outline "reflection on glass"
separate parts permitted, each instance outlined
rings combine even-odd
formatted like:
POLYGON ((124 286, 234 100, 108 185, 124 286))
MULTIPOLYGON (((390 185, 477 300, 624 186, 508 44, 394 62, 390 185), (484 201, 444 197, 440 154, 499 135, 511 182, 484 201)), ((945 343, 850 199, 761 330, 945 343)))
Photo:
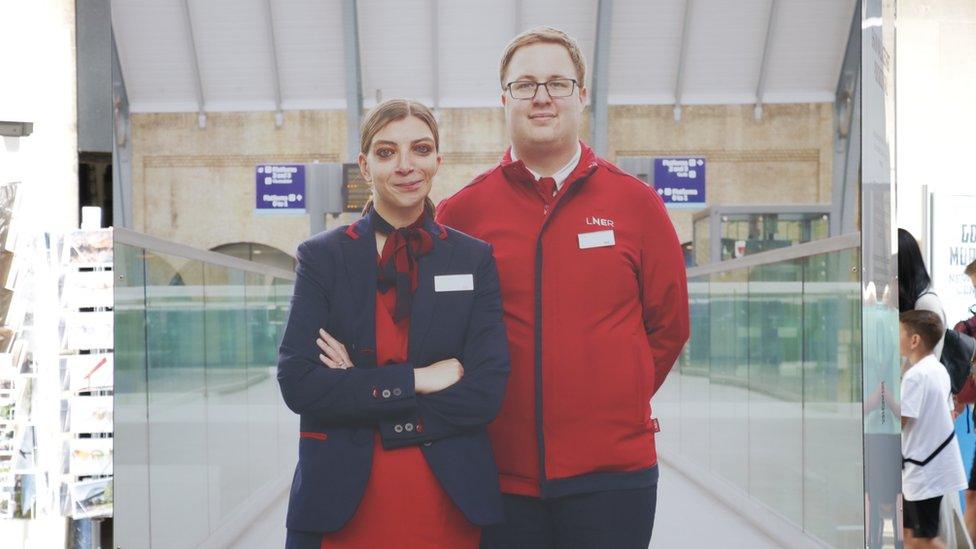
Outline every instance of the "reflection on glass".
POLYGON ((114 246, 114 355, 114 484, 117 494, 114 509, 114 534, 117 539, 146 539, 150 524, 149 503, 148 444, 146 366, 145 281, 143 250, 116 242, 114 246))
POLYGON ((870 522, 866 543, 868 547, 901 547, 902 532, 898 525, 898 502, 901 484, 901 463, 891 455, 896 450, 895 433, 900 433, 900 423, 885 422, 899 407, 900 397, 898 361, 887 347, 898 348, 898 308, 896 287, 897 259, 894 245, 896 241, 892 218, 895 212, 894 171, 896 164, 894 75, 895 61, 895 0, 865 0, 862 10, 865 24, 862 31, 861 66, 875 68, 861 73, 862 145, 861 217, 862 257, 861 293, 863 321, 864 379, 862 400, 864 404, 864 499, 870 522))
MULTIPOLYGON (((714 473, 728 480, 744 491, 748 491, 748 361, 748 299, 747 270, 741 270, 712 275, 710 286, 711 305, 709 318, 710 330, 699 339, 710 357, 710 431, 713 435, 711 447, 711 464, 714 473)), ((693 333, 692 341, 699 338, 693 333)))
POLYGON ((750 269, 748 286, 749 366, 749 491, 751 495, 795 523, 802 523, 802 498, 795 497, 802 489, 801 469, 802 459, 802 335, 802 280, 799 261, 786 261, 776 264, 764 265, 750 269), (776 469, 777 475, 767 474, 776 469))
POLYGON ((803 387, 804 402, 803 493, 804 526, 807 531, 834 547, 853 547, 863 545, 862 460, 860 438, 861 327, 857 269, 858 253, 855 249, 838 253, 815 256, 805 260, 803 294, 804 353, 805 359, 803 387))
POLYGON ((241 459, 248 442, 247 407, 247 389, 245 317, 245 286, 244 273, 235 269, 208 264, 205 268, 205 289, 204 328, 206 332, 206 375, 208 436, 208 462, 211 466, 209 504, 211 524, 216 524, 225 519, 248 494, 248 459, 241 459))
MULTIPOLYGON (((298 459, 298 440, 293 434, 298 431, 298 416, 280 405, 277 409, 278 439, 278 464, 279 474, 286 473, 294 470, 298 459)), ((280 345, 283 335, 294 287, 294 280, 275 278, 273 283, 274 297, 272 312, 269 317, 269 324, 274 327, 275 350, 280 345)), ((277 395, 277 383, 275 389, 277 395)))
MULTIPOLYGON (((115 254, 116 289, 115 326, 116 391, 115 476, 119 496, 116 507, 115 545, 125 547, 197 547, 232 516, 290 478, 297 460, 298 420, 282 403, 275 378, 277 353, 293 290, 293 278, 280 278, 131 247, 117 242, 115 254)), ((79 448, 78 459, 92 459, 101 448, 79 448)))
POLYGON ((679 436, 662 434, 657 446, 664 456, 704 469, 741 490, 743 494, 832 547, 862 546, 864 537, 863 461, 861 455, 861 325, 857 267, 859 250, 850 249, 793 260, 689 278, 692 336, 678 366, 654 399, 663 426, 679 424, 679 436))
POLYGON ((152 525, 174 525, 170 527, 151 528, 151 545, 161 547, 177 547, 201 543, 209 534, 208 504, 207 410, 205 400, 205 341, 203 263, 153 252, 146 252, 146 318, 148 373, 148 390, 150 509, 152 525))
POLYGON ((272 480, 278 472, 276 450, 271 442, 276 440, 276 415, 280 400, 275 374, 277 359, 278 342, 275 326, 269 321, 273 311, 273 277, 251 273, 246 273, 246 312, 247 360, 247 393, 248 453, 250 458, 249 483, 252 491, 272 480))

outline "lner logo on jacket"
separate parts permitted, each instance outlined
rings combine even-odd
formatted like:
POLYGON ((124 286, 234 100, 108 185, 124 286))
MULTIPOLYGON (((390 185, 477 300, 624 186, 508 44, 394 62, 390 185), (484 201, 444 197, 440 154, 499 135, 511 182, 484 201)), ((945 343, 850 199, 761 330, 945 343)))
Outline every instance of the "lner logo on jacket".
POLYGON ((510 378, 499 416, 489 427, 503 492, 531 496, 556 496, 599 490, 635 487, 649 484, 657 461, 650 399, 664 381, 689 336, 688 299, 684 261, 676 235, 660 196, 641 181, 628 175, 583 144, 580 162, 552 200, 547 200, 524 164, 507 152, 502 162, 438 206, 438 221, 492 244, 499 271, 511 362, 510 378))

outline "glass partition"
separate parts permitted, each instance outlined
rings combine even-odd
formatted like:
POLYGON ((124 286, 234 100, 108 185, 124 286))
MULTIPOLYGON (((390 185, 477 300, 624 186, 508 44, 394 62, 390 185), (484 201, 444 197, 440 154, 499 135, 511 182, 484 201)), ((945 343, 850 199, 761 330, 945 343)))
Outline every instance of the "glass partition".
MULTIPOLYGON (((277 353, 281 335, 277 330, 281 325, 270 324, 269 319, 274 301, 273 277, 264 274, 246 273, 246 296, 247 318, 246 334, 247 344, 246 368, 247 374, 247 409, 249 470, 248 481, 252 491, 272 481, 279 471, 276 459, 276 447, 268 441, 275 441, 277 437, 277 413, 293 414, 283 406, 276 378, 277 353)), ((289 433, 295 438, 296 429, 289 433)))
POLYGON ((146 281, 145 312, 147 369, 150 538, 152 547, 177 547, 188 541, 200 542, 206 538, 210 528, 208 514, 198 511, 208 508, 209 492, 208 488, 207 389, 205 373, 205 349, 208 339, 204 332, 204 307, 203 264, 146 250, 145 255, 146 281), (179 528, 154 526, 179 524, 179 528))
POLYGON ((234 509, 235 503, 246 499, 248 492, 248 461, 237 458, 247 446, 249 437, 247 418, 247 370, 239 365, 246 365, 246 314, 245 273, 218 265, 207 265, 204 272, 205 288, 204 330, 207 334, 206 359, 206 383, 208 387, 207 412, 209 423, 215 427, 209 434, 208 462, 216 463, 212 470, 215 474, 209 478, 209 490, 215 497, 209 497, 209 521, 216 523, 226 519, 234 509))
POLYGON ((770 262, 753 261, 750 266, 689 270, 689 289, 692 331, 691 340, 654 402, 663 429, 657 445, 665 461, 678 466, 691 463, 728 484, 745 496, 833 548, 864 545, 864 518, 861 385, 859 250, 855 244, 842 249, 770 262))
POLYGON ((172 548, 195 547, 214 539, 216 533, 257 506, 267 506, 269 490, 283 492, 291 478, 297 456, 298 418, 283 405, 275 377, 277 350, 287 314, 294 281, 292 273, 210 253, 169 245, 156 248, 153 240, 127 231, 117 231, 115 250, 117 279, 115 316, 116 342, 116 517, 115 545, 127 548, 160 547, 172 548))
POLYGON ((113 526, 115 539, 145 540, 133 547, 149 547, 145 538, 149 522, 149 490, 147 400, 146 365, 146 299, 145 264, 142 249, 116 243, 114 247, 114 354, 114 477, 115 499, 113 511, 113 526))

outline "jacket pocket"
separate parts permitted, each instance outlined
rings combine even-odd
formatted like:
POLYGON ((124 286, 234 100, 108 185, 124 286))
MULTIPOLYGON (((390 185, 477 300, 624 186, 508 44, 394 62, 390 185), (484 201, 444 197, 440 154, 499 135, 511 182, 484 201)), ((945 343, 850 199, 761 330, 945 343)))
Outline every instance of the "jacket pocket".
POLYGON ((637 407, 639 424, 646 428, 650 419, 650 404, 651 392, 654 386, 654 364, 648 349, 646 335, 638 332, 634 336, 634 363, 635 385, 637 389, 637 407))
POLYGON ((327 440, 328 436, 327 433, 321 432, 315 432, 301 431, 300 434, 300 439, 313 439, 323 441, 327 440))

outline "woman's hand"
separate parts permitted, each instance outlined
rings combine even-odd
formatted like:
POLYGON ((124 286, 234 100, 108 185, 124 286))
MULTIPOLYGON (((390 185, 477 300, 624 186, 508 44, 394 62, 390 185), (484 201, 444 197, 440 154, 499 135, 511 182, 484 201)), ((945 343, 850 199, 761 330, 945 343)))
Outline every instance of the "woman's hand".
POLYGON ((319 354, 320 360, 328 367, 334 369, 346 369, 354 366, 343 344, 337 340, 324 330, 320 328, 319 335, 316 341, 318 347, 322 350, 324 354, 319 354))
POLYGON ((427 394, 439 392, 455 384, 463 377, 464 371, 463 367, 457 359, 452 358, 444 360, 422 368, 418 368, 414 370, 415 380, 415 392, 418 394, 427 394))

